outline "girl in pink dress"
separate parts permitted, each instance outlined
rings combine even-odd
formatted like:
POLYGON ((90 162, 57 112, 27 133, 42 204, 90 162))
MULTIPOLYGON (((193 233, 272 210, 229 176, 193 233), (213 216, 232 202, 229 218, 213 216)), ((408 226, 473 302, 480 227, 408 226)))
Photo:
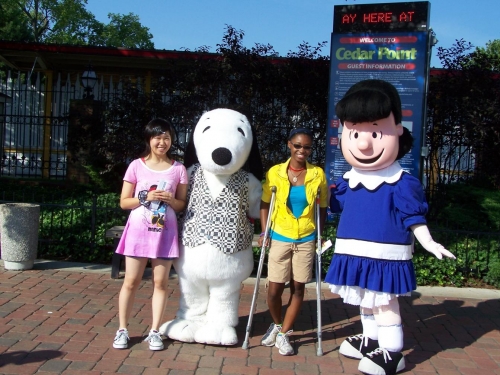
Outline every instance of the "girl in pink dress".
POLYGON ((119 349, 127 349, 129 339, 127 325, 130 317, 135 295, 142 279, 147 262, 151 259, 153 278, 152 317, 151 331, 145 341, 149 342, 149 350, 162 350, 164 346, 158 330, 167 302, 167 285, 173 258, 179 257, 177 218, 175 213, 185 209, 188 179, 185 167, 171 158, 171 146, 175 137, 174 129, 168 121, 161 119, 154 119, 146 125, 144 134, 146 146, 141 158, 132 161, 125 174, 120 201, 120 207, 131 211, 116 252, 125 256, 125 276, 119 297, 119 327, 112 347, 119 349))

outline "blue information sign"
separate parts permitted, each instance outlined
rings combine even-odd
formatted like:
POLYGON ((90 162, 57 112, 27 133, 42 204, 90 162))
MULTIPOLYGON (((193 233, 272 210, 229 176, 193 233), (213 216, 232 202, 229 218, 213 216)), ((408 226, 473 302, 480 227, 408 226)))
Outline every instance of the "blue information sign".
POLYGON ((398 90, 402 101, 403 117, 402 124, 411 131, 414 138, 414 147, 400 162, 403 168, 420 179, 421 147, 422 143, 425 109, 426 83, 428 60, 428 32, 397 32, 399 33, 355 34, 332 34, 330 83, 329 96, 326 165, 327 176, 330 183, 334 181, 350 168, 342 156, 339 144, 341 131, 341 125, 335 114, 335 106, 353 84, 365 79, 381 79, 392 83, 398 90))

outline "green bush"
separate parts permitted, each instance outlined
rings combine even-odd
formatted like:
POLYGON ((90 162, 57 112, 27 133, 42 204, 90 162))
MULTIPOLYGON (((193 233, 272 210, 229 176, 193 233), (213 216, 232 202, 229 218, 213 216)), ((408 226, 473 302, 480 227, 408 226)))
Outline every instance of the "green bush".
POLYGON ((493 232, 498 232, 500 229, 500 190, 497 188, 487 187, 480 185, 458 183, 442 186, 439 193, 439 198, 429 204, 439 206, 438 212, 433 221, 448 229, 472 231, 493 232))
MULTIPOLYGON (((434 220, 430 223, 431 233, 436 241, 442 244, 455 254, 456 258, 456 271, 449 276, 461 274, 463 282, 474 283, 482 280, 492 285, 498 285, 498 264, 500 257, 500 189, 489 186, 480 181, 466 183, 452 184, 441 187, 439 202, 435 203, 440 207, 434 220)), ((446 264, 435 266, 434 271, 441 275, 442 270, 450 272, 446 264)), ((431 275, 424 281, 439 284, 439 280, 431 275)))
POLYGON ((116 225, 125 225, 128 213, 119 209, 119 196, 114 193, 101 194, 96 196, 89 192, 85 197, 79 199, 71 198, 56 205, 45 205, 41 207, 40 238, 41 245, 39 256, 51 259, 60 259, 87 262, 110 262, 113 251, 112 239, 106 239, 105 234, 106 230, 116 225))
POLYGON ((462 287, 467 278, 464 274, 464 261, 460 256, 455 260, 447 258, 439 259, 419 246, 417 246, 413 257, 413 261, 417 280, 417 284, 422 286, 429 285, 449 286, 462 287))
POLYGON ((500 288, 500 260, 495 260, 489 265, 489 269, 484 279, 485 282, 496 287, 496 288, 500 288))

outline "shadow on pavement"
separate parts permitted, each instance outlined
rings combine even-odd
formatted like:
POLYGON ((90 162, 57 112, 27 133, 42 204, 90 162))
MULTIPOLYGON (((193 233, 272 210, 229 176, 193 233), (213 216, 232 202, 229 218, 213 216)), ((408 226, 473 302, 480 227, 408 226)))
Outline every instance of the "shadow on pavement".
MULTIPOLYGON (((431 359, 444 366, 450 361, 472 360, 476 357, 483 362, 488 356, 485 352, 493 350, 500 353, 500 338, 498 334, 500 327, 500 299, 492 299, 484 300, 468 298, 432 297, 414 294, 410 297, 403 297, 399 299, 404 328, 404 352, 407 359, 406 371, 413 370, 431 359)), ((362 333, 362 328, 359 315, 359 307, 345 304, 338 296, 326 292, 321 304, 322 334, 324 355, 338 350, 339 345, 345 337, 362 333)), ((310 298, 304 301, 300 315, 295 323, 293 339, 295 348, 299 351, 302 346, 307 347, 317 343, 317 301, 310 298)), ((254 313, 250 337, 261 337, 266 331, 272 321, 268 311, 262 311, 261 303, 261 311, 254 313)), ((241 315, 237 330, 241 339, 245 336, 248 314, 241 315)), ((285 311, 286 297, 283 297, 283 312, 285 311)), ((342 361, 356 361, 344 357, 342 361)))
POLYGON ((44 362, 56 358, 61 357, 65 354, 59 351, 53 350, 35 350, 31 352, 23 351, 17 351, 5 352, 0 355, 0 367, 10 364, 19 365, 27 364, 31 363, 44 362))
POLYGON ((470 352, 476 352, 476 356, 484 348, 500 350, 500 344, 498 340, 498 335, 488 337, 492 333, 500 328, 500 299, 482 301, 470 299, 465 301, 463 300, 445 299, 432 304, 421 303, 431 298, 419 298, 403 299, 401 305, 405 336, 405 345, 404 350, 410 350, 407 356, 408 360, 407 369, 411 370, 416 365, 424 362, 440 353, 447 351, 452 352, 448 355, 440 355, 440 357, 450 359, 459 358, 461 353, 460 349, 466 349, 470 352))

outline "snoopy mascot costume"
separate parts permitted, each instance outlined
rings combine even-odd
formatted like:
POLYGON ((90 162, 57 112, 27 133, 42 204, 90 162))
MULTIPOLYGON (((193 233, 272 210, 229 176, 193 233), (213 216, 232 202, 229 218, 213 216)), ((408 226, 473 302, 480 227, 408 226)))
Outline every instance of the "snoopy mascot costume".
POLYGON ((217 345, 236 345, 238 340, 235 328, 238 323, 238 308, 241 284, 251 274, 254 264, 252 249, 253 229, 253 219, 258 218, 262 191, 261 182, 263 175, 262 163, 252 126, 244 115, 234 110, 219 108, 203 114, 196 126, 186 150, 185 163, 189 177, 188 202, 182 223, 182 244, 179 258, 173 262, 179 278, 181 293, 179 308, 174 319, 163 324, 160 328, 160 333, 174 340, 185 342, 194 342, 217 345))

